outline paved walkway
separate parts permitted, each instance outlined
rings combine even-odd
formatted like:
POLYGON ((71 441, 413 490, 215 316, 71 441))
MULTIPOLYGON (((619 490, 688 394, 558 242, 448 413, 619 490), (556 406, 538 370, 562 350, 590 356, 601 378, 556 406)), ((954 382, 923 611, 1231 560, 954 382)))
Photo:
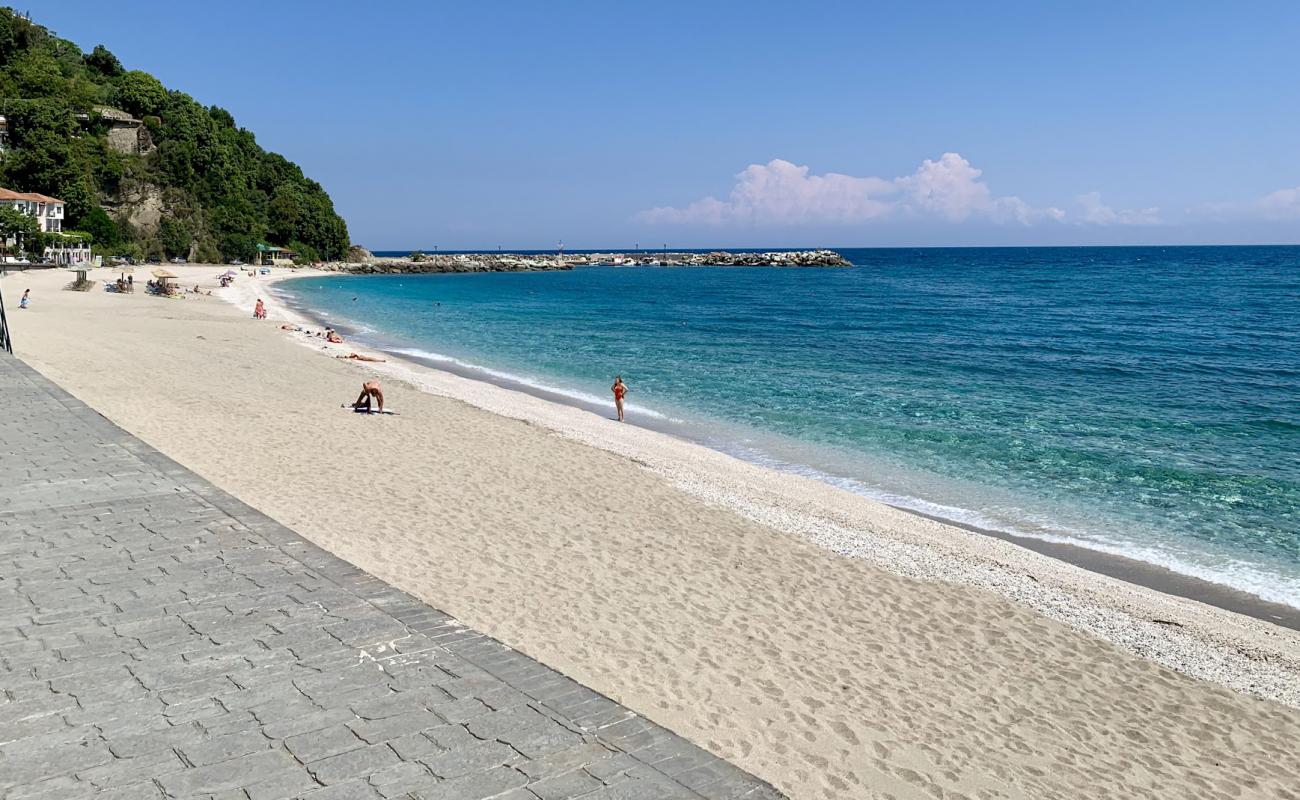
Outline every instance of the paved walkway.
POLYGON ((778 791, 642 717, 330 555, 130 436, 14 358, 0 352, 0 798, 291 798, 498 798, 502 800, 734 798, 780 798, 778 791))

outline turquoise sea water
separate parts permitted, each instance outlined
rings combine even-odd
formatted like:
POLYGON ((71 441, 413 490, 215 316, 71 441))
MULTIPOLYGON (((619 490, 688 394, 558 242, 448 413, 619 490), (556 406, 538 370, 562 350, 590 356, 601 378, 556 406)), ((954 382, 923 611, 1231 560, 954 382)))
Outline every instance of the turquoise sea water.
POLYGON ((596 267, 553 273, 307 278, 283 284, 287 301, 317 311, 370 344, 432 362, 553 390, 577 403, 608 405, 609 383, 620 372, 629 386, 630 416, 755 461, 818 477, 877 498, 951 519, 1125 554, 1300 607, 1300 247, 841 250, 857 266, 847 269, 596 267))

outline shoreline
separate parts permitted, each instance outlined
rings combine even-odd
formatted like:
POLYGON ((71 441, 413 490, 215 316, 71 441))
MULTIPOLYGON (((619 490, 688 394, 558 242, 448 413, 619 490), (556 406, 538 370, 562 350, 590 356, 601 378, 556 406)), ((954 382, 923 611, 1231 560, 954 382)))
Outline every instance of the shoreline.
MULTIPOLYGON (((824 481, 819 481, 832 487, 916 516, 1010 543, 1081 569, 1163 594, 1199 602, 1300 632, 1300 608, 1262 598, 1250 592, 1173 569, 1163 565, 1070 542, 1060 542, 976 524, 889 502, 824 481)), ((455 360, 416 355, 397 347, 366 343, 366 349, 418 368, 442 371, 473 381, 485 383, 604 418, 605 406, 543 386, 532 384, 478 365, 463 364, 455 360)), ((772 466, 759 464, 712 446, 691 434, 686 425, 674 425, 657 415, 631 422, 633 426, 660 433, 763 468, 786 474, 800 474, 772 466)), ((341 333, 351 336, 364 336, 345 323, 330 322, 316 309, 298 307, 291 312, 302 322, 315 326, 338 325, 341 333)), ((282 275, 268 283, 271 292, 284 307, 287 303, 278 284, 310 276, 282 275)))
MULTIPOLYGON (((276 281, 240 278, 231 291, 181 300, 60 291, 67 274, 30 277, 34 304, 16 316, 18 357, 140 439, 327 550, 772 782, 798 800, 888 793, 899 798, 986 793, 1025 797, 1073 796, 1196 795, 1212 784, 1242 786, 1244 796, 1272 796, 1298 778, 1286 755, 1300 730, 1300 636, 1287 628, 1092 573, 1008 542, 880 504, 810 478, 774 472, 680 439, 409 362, 360 363, 333 358, 356 350, 280 330, 286 311, 273 301, 270 324, 249 319, 252 301, 276 281), (364 416, 340 411, 361 380, 380 379, 397 416, 364 416)), ((213 267, 188 267, 181 281, 211 287, 213 267)))
MULTIPOLYGON (((988 589, 1047 616, 1184 673, 1300 709, 1300 610, 1153 564, 1079 546, 1026 537, 948 519, 876 500, 823 481, 756 464, 647 424, 618 425, 707 454, 710 463, 701 470, 684 468, 671 454, 666 460, 642 441, 631 447, 624 436, 594 437, 584 422, 608 421, 603 415, 554 392, 469 369, 457 370, 389 350, 349 343, 322 349, 379 353, 391 361, 366 366, 425 392, 455 399, 494 414, 541 426, 559 435, 630 459, 696 497, 841 555, 864 559, 897 574, 988 589), (893 533, 873 542, 875 518, 849 518, 825 511, 847 498, 849 506, 881 507, 906 518, 935 523, 931 535, 894 550, 893 533), (800 487, 775 502, 717 477, 730 461, 743 466, 745 478, 800 487), (517 407, 509 398, 522 394, 546 407, 544 413, 517 407), (824 499, 795 511, 811 483, 824 499), (1207 644, 1219 649, 1207 663, 1200 664, 1199 648, 1207 644), (1274 630, 1290 637, 1278 650, 1274 630), (478 387, 504 392, 488 400, 478 387), (447 376, 431 383, 428 376, 447 376)), ((279 315, 297 324, 328 325, 308 309, 292 309, 281 301, 279 315)), ((251 306, 254 298, 238 282, 221 296, 236 307, 251 306)), ((309 275, 276 274, 260 278, 279 301, 276 284, 309 275)), ((313 347, 317 341, 294 335, 297 343, 313 347)))

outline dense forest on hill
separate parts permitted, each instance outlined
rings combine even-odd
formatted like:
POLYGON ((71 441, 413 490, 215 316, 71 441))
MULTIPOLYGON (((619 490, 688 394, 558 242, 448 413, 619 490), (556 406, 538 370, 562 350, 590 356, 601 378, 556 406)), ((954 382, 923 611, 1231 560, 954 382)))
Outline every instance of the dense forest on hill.
POLYGON ((289 247, 306 260, 343 258, 349 243, 346 223, 335 213, 331 199, 319 184, 305 177, 297 165, 258 146, 253 133, 238 127, 230 112, 215 106, 206 107, 182 92, 169 90, 151 74, 126 68, 101 44, 88 53, 8 8, 0 8, 0 110, 9 128, 0 159, 0 187, 52 195, 66 201, 64 229, 83 232, 101 254, 167 255, 209 260, 252 259, 259 241, 289 247), (125 131, 133 146, 122 147, 124 127, 125 131))

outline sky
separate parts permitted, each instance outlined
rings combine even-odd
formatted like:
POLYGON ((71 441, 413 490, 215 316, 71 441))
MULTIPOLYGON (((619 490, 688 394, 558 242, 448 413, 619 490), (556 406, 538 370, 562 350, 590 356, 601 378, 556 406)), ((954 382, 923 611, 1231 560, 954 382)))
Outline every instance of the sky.
POLYGON ((102 42, 130 69, 143 69, 205 104, 223 106, 268 149, 284 154, 329 191, 355 242, 374 249, 606 248, 1300 243, 1300 2, 1252 2, 790 2, 423 2, 66 0, 30 8, 32 18, 88 50, 102 42))

